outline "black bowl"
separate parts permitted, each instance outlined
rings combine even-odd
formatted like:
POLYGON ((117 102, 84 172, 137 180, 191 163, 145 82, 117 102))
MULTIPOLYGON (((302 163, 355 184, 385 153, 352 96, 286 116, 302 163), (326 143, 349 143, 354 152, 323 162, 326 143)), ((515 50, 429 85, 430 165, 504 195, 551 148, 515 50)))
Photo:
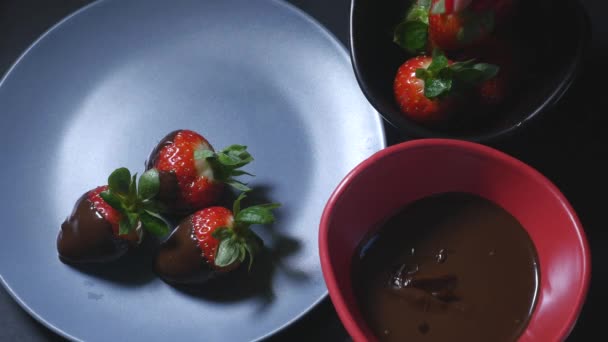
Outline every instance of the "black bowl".
POLYGON ((359 84, 368 100, 384 118, 407 138, 430 138, 435 137, 452 138, 480 142, 493 142, 509 136, 523 128, 557 103, 577 77, 583 65, 583 59, 591 37, 589 20, 584 9, 578 0, 522 0, 511 25, 502 29, 517 46, 515 53, 520 63, 520 77, 513 92, 502 105, 491 109, 491 115, 483 115, 487 119, 434 127, 421 125, 403 116, 393 97, 393 81, 398 67, 411 56, 393 42, 393 30, 403 17, 412 0, 351 0, 350 47, 353 66, 359 84))

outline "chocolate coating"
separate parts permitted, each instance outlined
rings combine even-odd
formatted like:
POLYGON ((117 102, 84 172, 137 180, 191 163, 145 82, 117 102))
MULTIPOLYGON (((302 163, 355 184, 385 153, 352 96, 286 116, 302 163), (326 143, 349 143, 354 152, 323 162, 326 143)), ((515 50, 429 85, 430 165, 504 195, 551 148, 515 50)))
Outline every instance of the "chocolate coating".
POLYGON ((150 154, 146 162, 146 170, 150 169, 154 167, 158 159, 158 155, 161 150, 166 146, 172 145, 175 137, 181 130, 176 130, 171 132, 161 139, 159 143, 155 147, 150 154))
POLYGON ((365 241, 353 264, 353 282, 359 306, 366 321, 380 341, 481 341, 516 341, 524 330, 534 307, 538 282, 538 261, 534 245, 524 228, 513 216, 494 203, 474 195, 462 193, 445 193, 422 199, 409 205, 385 222, 371 239, 365 241))
POLYGON ((113 233, 111 224, 104 219, 95 209, 92 202, 88 200, 86 192, 76 203, 72 213, 63 223, 57 239, 57 247, 60 259, 64 262, 69 263, 83 263, 108 262, 117 259, 127 252, 129 245, 127 241, 117 238, 113 233))
POLYGON ((191 217, 187 217, 177 227, 166 241, 161 244, 155 263, 155 272, 164 280, 169 283, 176 284, 198 284, 203 283, 217 275, 204 258, 194 235, 191 217))
MULTIPOLYGON (((159 171, 159 177, 160 185, 159 192, 156 199, 165 206, 169 214, 186 215, 192 213, 195 209, 186 203, 183 199, 177 179, 174 172, 159 171)), ((146 170, 154 168, 158 160, 158 155, 163 148, 172 144, 175 137, 181 130, 176 130, 164 136, 161 140, 154 148, 150 154, 146 162, 146 170)))

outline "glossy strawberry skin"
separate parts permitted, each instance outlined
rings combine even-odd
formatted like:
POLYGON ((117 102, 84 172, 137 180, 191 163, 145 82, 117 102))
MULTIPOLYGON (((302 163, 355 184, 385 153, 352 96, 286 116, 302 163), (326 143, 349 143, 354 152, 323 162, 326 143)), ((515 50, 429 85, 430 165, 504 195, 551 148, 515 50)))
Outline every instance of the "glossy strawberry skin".
MULTIPOLYGON (((193 232, 198 242, 202 257, 214 268, 218 270, 225 270, 215 265, 215 257, 219 243, 219 241, 212 236, 214 231, 221 227, 233 228, 234 219, 232 213, 229 209, 222 207, 216 206, 204 209, 193 214, 191 218, 193 228, 193 232)), ((234 264, 231 268, 235 268, 239 265, 234 264)))
POLYGON ((108 190, 108 185, 103 185, 105 186, 100 186, 88 192, 87 195, 88 200, 93 204, 94 209, 104 217, 104 219, 112 225, 112 230, 115 235, 118 236, 119 227, 119 223, 121 218, 121 214, 102 199, 100 195, 101 192, 108 190))
POLYGON ((394 96, 401 111, 405 116, 417 122, 424 123, 431 123, 438 122, 445 119, 452 103, 450 99, 429 99, 424 94, 424 81, 416 77, 416 70, 420 68, 427 68, 431 62, 431 58, 426 56, 419 56, 411 59, 402 64, 398 70, 395 78, 393 87, 394 91, 394 96))
POLYGON ((196 150, 215 150, 203 136, 191 130, 179 130, 169 133, 154 150, 149 159, 147 169, 155 168, 160 172, 161 185, 159 200, 164 203, 171 214, 188 214, 198 209, 214 204, 221 195, 225 185, 213 178, 213 170, 203 161, 196 162, 195 157, 196 150))
POLYGON ((456 14, 429 15, 429 38, 432 45, 448 51, 457 49, 462 47, 464 44, 460 42, 457 37, 459 31, 462 27, 462 19, 456 14))

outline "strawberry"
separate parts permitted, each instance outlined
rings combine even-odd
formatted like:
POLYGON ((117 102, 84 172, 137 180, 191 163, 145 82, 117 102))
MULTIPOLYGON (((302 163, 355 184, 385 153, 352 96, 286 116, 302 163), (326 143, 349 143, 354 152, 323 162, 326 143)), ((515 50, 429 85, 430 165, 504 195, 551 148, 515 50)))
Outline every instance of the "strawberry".
POLYGON ((435 50, 432 58, 427 56, 419 56, 410 59, 399 67, 393 86, 395 99, 402 113, 409 118, 419 123, 428 124, 438 123, 446 119, 450 113, 457 110, 458 97, 467 91, 490 79, 496 75, 498 68, 494 65, 482 63, 475 63, 471 60, 463 62, 453 62, 437 50, 435 50))
POLYGON ((249 227, 254 224, 271 224, 275 219, 271 210, 280 206, 276 203, 259 205, 246 208, 241 210, 241 201, 247 195, 244 191, 235 201, 232 211, 228 208, 217 206, 205 208, 185 218, 178 226, 167 240, 162 244, 156 259, 155 268, 157 274, 167 282, 177 284, 186 284, 201 283, 220 275, 236 269, 248 258, 250 269, 256 253, 263 246, 263 242, 249 227))
POLYGON ((434 98, 425 96, 425 81, 416 76, 416 71, 422 69, 427 70, 432 62, 431 58, 427 56, 419 56, 410 59, 400 66, 394 81, 394 95, 401 110, 405 114, 413 120, 423 123, 431 123, 440 121, 444 119, 450 107, 450 100, 434 98))
POLYGON ((91 208, 97 211, 107 222, 111 224, 114 235, 119 236, 119 223, 121 218, 121 214, 115 209, 102 199, 100 193, 109 190, 109 186, 105 185, 104 186, 100 186, 90 191, 86 194, 87 198, 91 203, 91 208))
POLYGON ((500 66, 500 72, 493 78, 486 81, 479 85, 479 99, 482 104, 489 105, 496 105, 502 103, 511 91, 512 85, 516 76, 517 67, 515 65, 515 59, 513 53, 514 50, 509 42, 493 37, 482 43, 467 49, 462 56, 465 58, 476 58, 479 60, 500 66))
POLYGON ((249 174, 238 169, 254 160, 243 145, 232 145, 216 153, 210 143, 202 135, 190 130, 179 130, 170 133, 156 146, 148 159, 147 170, 156 169, 159 173, 160 183, 160 190, 158 198, 169 214, 187 214, 215 203, 220 197, 225 183, 242 191, 250 190, 243 184, 232 177, 245 174, 249 174))
POLYGON ((158 175, 151 172, 142 175, 139 181, 139 191, 135 183, 136 175, 131 177, 130 172, 123 167, 114 171, 108 179, 108 185, 100 186, 83 194, 77 202, 72 213, 62 225, 57 241, 59 256, 62 261, 72 263, 103 262, 117 259, 126 253, 129 248, 136 246, 142 241, 144 230, 161 235, 166 234, 168 230, 167 224, 152 211, 155 206, 153 198, 158 190, 158 175))
POLYGON ((475 10, 474 6, 470 6, 458 12, 447 13, 446 8, 446 0, 432 0, 428 19, 429 25, 428 35, 433 44, 446 51, 457 50, 481 41, 489 36, 492 32, 494 28, 494 13, 491 9, 485 10, 475 10))

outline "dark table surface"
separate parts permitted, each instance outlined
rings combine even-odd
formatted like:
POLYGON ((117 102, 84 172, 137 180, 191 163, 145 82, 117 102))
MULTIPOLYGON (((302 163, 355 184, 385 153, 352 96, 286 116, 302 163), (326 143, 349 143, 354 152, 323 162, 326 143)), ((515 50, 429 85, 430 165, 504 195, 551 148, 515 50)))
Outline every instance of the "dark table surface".
MULTIPOLYGON (((608 24, 603 15, 608 9, 608 3, 598 0, 581 0, 587 9, 592 23, 593 36, 583 74, 558 106, 525 132, 507 141, 493 145, 529 164, 550 178, 564 193, 578 213, 585 229, 591 246, 593 268, 590 292, 578 322, 568 341, 585 341, 601 339, 604 335, 602 311, 608 303, 608 274, 602 265, 608 261, 608 249, 603 244, 608 241, 608 231, 603 214, 608 203, 605 196, 608 192, 608 169, 605 162, 608 147, 607 116, 608 95, 603 94, 608 74, 604 65, 608 57, 608 24)), ((0 0, 0 74, 4 73, 26 48, 41 34, 65 16, 92 1, 89 0, 0 0)), ((330 301, 326 299, 301 320, 272 339, 272 341, 350 341, 335 313, 330 301)), ((32 318, 13 301, 4 289, 0 289, 0 341, 62 341, 62 338, 47 329, 32 318)), ((347 47, 350 0, 288 0, 324 24, 347 47)), ((405 140, 387 125, 386 129, 389 145, 405 140)))

